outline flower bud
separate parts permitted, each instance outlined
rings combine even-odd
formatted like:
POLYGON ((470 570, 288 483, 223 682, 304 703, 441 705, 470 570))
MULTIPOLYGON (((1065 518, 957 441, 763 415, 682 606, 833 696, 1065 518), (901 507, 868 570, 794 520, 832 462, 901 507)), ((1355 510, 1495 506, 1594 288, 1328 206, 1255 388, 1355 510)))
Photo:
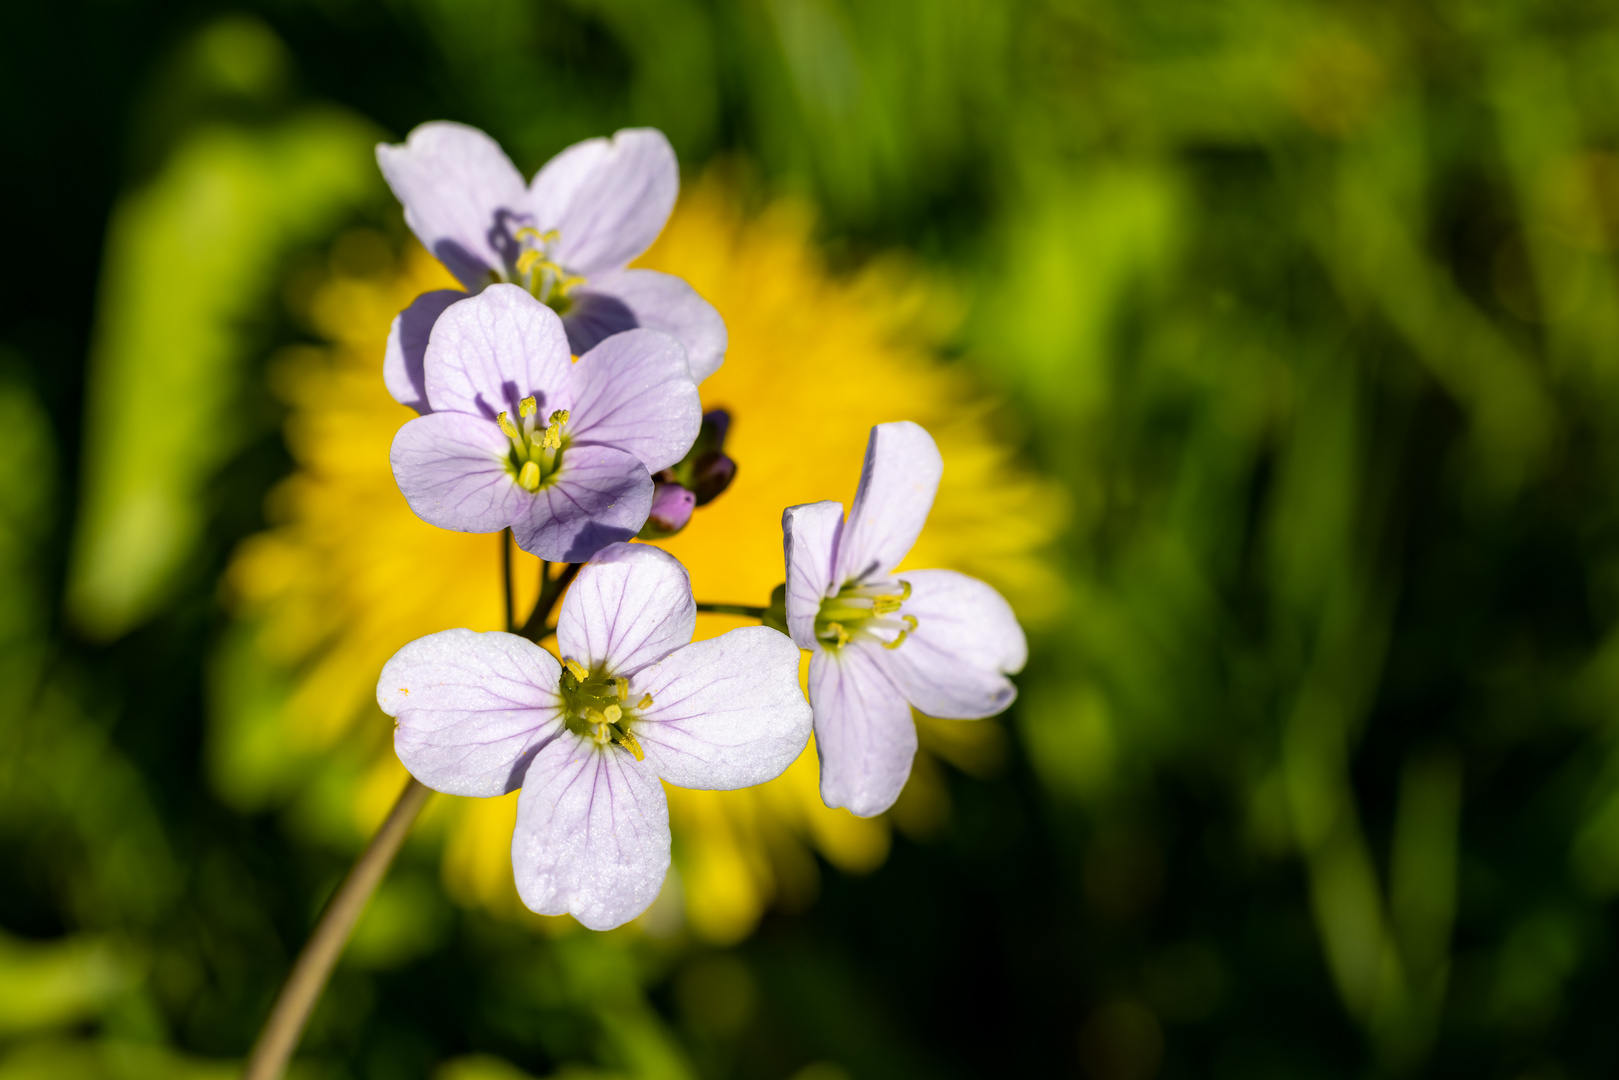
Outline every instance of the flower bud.
POLYGON ((704 506, 726 490, 734 478, 737 468, 735 462, 721 451, 711 451, 698 458, 694 464, 692 477, 696 506, 704 506))
POLYGON ((655 484, 651 510, 647 521, 637 537, 641 539, 652 540, 670 537, 678 533, 687 525, 697 504, 696 497, 691 490, 676 482, 661 480, 655 484))

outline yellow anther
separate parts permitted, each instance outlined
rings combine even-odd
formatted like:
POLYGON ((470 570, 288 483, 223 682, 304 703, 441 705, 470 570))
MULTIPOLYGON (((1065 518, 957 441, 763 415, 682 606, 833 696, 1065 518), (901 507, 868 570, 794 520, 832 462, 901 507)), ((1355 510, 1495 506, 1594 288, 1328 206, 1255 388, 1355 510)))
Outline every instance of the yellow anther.
POLYGON ((840 647, 848 644, 850 636, 841 623, 833 622, 828 624, 828 630, 835 634, 836 638, 836 644, 840 647))
POLYGON ((901 617, 907 624, 910 630, 913 631, 917 629, 918 625, 918 621, 916 617, 910 615, 906 615, 901 617))
POLYGON ((633 735, 627 731, 620 734, 616 741, 631 752, 637 761, 644 761, 644 752, 633 735))
POLYGON ((628 693, 628 680, 624 677, 616 677, 614 680, 617 696, 620 702, 627 701, 628 693))
POLYGON ((605 715, 599 710, 591 706, 587 706, 583 708, 581 715, 589 722, 596 725, 605 725, 607 722, 605 715))
POLYGON ((899 647, 908 636, 909 631, 900 631, 899 635, 892 641, 884 643, 884 647, 891 650, 899 647))
POLYGON ((899 598, 901 601, 908 600, 912 593, 912 586, 908 581, 901 579, 899 583, 901 587, 901 591, 899 598))
POLYGON ((536 492, 540 486, 541 476, 538 464, 533 461, 528 461, 523 464, 516 479, 520 487, 529 492, 536 492))
POLYGON ((569 410, 564 409, 560 409, 554 411, 549 418, 549 422, 555 424, 566 424, 570 417, 569 410))
POLYGON ((498 425, 503 433, 510 439, 514 440, 519 440, 521 436, 518 430, 510 421, 507 412, 503 411, 498 414, 496 420, 498 425))
POLYGON ((615 704, 608 704, 603 711, 603 715, 608 723, 617 724, 622 717, 622 711, 619 705, 615 704))
POLYGON ((873 605, 873 612, 877 615, 890 614, 899 611, 902 601, 902 597, 894 595, 885 595, 874 598, 873 605))
POLYGON ((579 663, 575 659, 563 659, 563 664, 576 679, 582 682, 588 678, 588 671, 579 663))
POLYGON ((647 692, 635 707, 639 710, 644 710, 653 706, 653 697, 647 692))
POLYGON ((562 449, 562 428, 566 424, 569 415, 567 410, 557 410, 551 415, 550 422, 544 433, 541 443, 542 447, 550 449, 562 449))
POLYGON ((519 402, 519 413, 520 417, 526 418, 533 415, 537 412, 537 401, 535 396, 527 396, 519 402))

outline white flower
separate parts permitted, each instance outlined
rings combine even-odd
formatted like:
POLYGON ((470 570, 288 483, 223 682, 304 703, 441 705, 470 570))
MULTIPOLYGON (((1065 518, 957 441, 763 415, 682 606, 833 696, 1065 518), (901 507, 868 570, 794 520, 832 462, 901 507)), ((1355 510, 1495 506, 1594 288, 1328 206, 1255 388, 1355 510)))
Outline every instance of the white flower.
POLYGON ((896 422, 873 427, 856 499, 845 523, 841 503, 821 502, 791 507, 783 515, 787 572, 786 617, 794 642, 813 653, 808 677, 824 802, 869 817, 891 807, 907 780, 918 743, 910 708, 941 718, 978 719, 1002 712, 1017 696, 1008 675, 1020 671, 1027 659, 1026 639, 1008 603, 989 585, 951 570, 895 571, 922 531, 942 473, 942 461, 932 437, 914 422, 896 422))
POLYGON ((609 929, 640 915, 657 896, 671 862, 667 802, 660 781, 698 789, 733 789, 776 778, 803 752, 812 716, 798 685, 798 649, 784 635, 764 627, 748 627, 694 643, 695 608, 686 571, 671 555, 646 545, 620 543, 605 548, 583 567, 562 603, 556 635, 563 662, 524 638, 509 633, 448 630, 405 645, 384 667, 377 689, 380 707, 397 719, 395 750, 410 773, 434 790, 489 798, 521 787, 513 846, 514 874, 523 902, 541 914, 571 914, 591 929, 609 929))

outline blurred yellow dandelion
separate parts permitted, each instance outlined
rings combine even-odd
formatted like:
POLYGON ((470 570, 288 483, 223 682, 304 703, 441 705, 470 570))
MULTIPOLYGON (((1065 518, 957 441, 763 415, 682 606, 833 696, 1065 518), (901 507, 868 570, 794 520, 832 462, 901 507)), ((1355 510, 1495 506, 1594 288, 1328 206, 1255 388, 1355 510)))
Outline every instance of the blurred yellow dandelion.
MULTIPOLYGON (((739 212, 735 184, 714 173, 685 195, 660 240, 639 264, 680 274, 719 308, 730 330, 725 366, 702 386, 705 406, 732 410, 727 450, 740 466, 732 488, 664 546, 687 564, 699 600, 759 604, 783 577, 780 517, 785 505, 827 498, 850 500, 871 424, 903 418, 922 422, 939 442, 947 468, 934 513, 911 561, 918 566, 955 567, 1002 587, 1027 621, 1053 608, 1060 585, 1038 554, 1054 533, 1060 512, 1050 487, 1017 468, 982 393, 965 371, 939 361, 936 348, 960 313, 956 298, 899 259, 881 259, 848 280, 827 273, 810 242, 812 216, 799 203, 778 203, 752 219, 739 212)), ((290 408, 285 435, 299 468, 271 497, 273 528, 245 544, 230 567, 229 586, 239 614, 253 629, 251 650, 269 666, 291 673, 290 691, 273 709, 279 742, 290 753, 332 755, 340 745, 360 764, 332 783, 362 826, 380 818, 404 774, 387 748, 389 727, 372 700, 375 674, 398 647, 419 636, 450 627, 497 628, 503 624, 498 537, 440 531, 414 518, 395 488, 387 460, 391 437, 410 412, 389 399, 380 379, 380 360, 389 320, 418 292, 452 283, 420 248, 376 273, 346 271, 340 243, 331 267, 307 294, 307 316, 330 347, 297 349, 277 358, 273 386, 290 408)), ((813 748, 784 776, 758 788, 736 792, 669 791, 682 905, 692 930, 719 943, 745 936, 771 902, 792 908, 813 898, 819 876, 812 850, 845 871, 870 870, 886 858, 889 819, 862 820, 820 804, 813 748)), ((508 856, 516 796, 490 800, 438 800, 446 885, 461 902, 517 912, 508 856)), ((1003 752, 1000 725, 923 722, 923 746, 971 772, 994 762, 1003 752)), ((936 827, 949 808, 939 769, 925 753, 891 819, 920 835, 936 827)), ((538 563, 518 553, 518 611, 526 611, 538 587, 538 563)), ((704 614, 697 636, 720 634, 740 620, 704 614)))

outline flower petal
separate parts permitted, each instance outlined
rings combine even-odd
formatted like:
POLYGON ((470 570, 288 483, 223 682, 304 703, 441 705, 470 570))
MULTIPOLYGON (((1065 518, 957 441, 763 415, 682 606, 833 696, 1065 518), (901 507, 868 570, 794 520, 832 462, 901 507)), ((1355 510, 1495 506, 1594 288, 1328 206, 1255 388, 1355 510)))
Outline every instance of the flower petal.
POLYGON ((875 425, 871 433, 859 487, 840 541, 835 580, 841 583, 886 573, 905 557, 921 532, 933 502, 942 472, 942 460, 933 438, 916 423, 905 421, 875 425))
POLYGON ((542 229, 556 229, 559 235, 551 249, 551 257, 570 271, 588 277, 606 271, 618 269, 647 249, 658 235, 673 208, 680 184, 675 154, 663 133, 652 128, 622 129, 610 139, 596 138, 569 147, 546 164, 535 177, 529 192, 529 204, 542 229))
POLYGON ((823 801, 830 807, 844 807, 860 817, 875 816, 892 806, 908 778, 918 742, 909 706, 882 669, 884 657, 881 644, 857 641, 835 652, 818 649, 811 659, 808 691, 814 711, 814 729, 821 773, 820 785, 823 801))
POLYGON ((454 411, 493 419, 504 410, 516 421, 519 401, 533 394, 538 400, 539 416, 543 419, 554 410, 571 408, 571 360, 564 331, 556 313, 515 285, 496 284, 477 295, 450 305, 435 322, 425 354, 424 367, 426 393, 434 411, 454 411))
POLYGON ((695 441, 702 423, 702 406, 680 343, 670 335, 650 330, 637 329, 614 335, 583 356, 573 367, 573 404, 567 431, 573 443, 610 445, 637 455, 651 472, 670 467, 682 459, 695 441))
POLYGON ((432 329, 438 318, 450 305, 468 297, 467 293, 455 290, 433 290, 420 295, 395 317, 391 325, 385 349, 383 372, 385 386, 396 401, 423 414, 433 411, 427 400, 424 366, 425 353, 432 329))
POLYGON ((640 714, 632 732, 664 781, 686 788, 728 790, 763 783, 781 774, 802 752, 810 735, 812 714, 798 683, 800 650, 786 636, 765 626, 737 628, 720 636, 680 647, 663 659, 641 669, 630 682, 629 702, 649 693, 654 705, 640 714))
POLYGON ((395 436, 389 455, 397 485, 413 511, 422 519, 438 527, 465 532, 495 532, 520 518, 533 497, 518 487, 506 464, 510 444, 493 422, 457 412, 438 412, 408 420, 395 436))
POLYGON ((617 544, 600 551, 582 568, 563 600, 557 628, 558 645, 563 657, 575 659, 591 667, 601 663, 612 676, 629 676, 690 642, 695 626, 695 606, 686 569, 666 551, 643 544, 617 544))
POLYGON ((432 122, 415 127, 404 144, 376 146, 377 160, 385 179, 404 208, 406 222, 423 244, 471 291, 490 283, 490 270, 501 271, 514 260, 516 251, 513 235, 527 211, 527 194, 522 176, 496 142, 480 130, 453 122, 432 122))
POLYGON ((575 354, 580 354, 613 333, 637 327, 666 332, 677 338, 685 348, 693 379, 700 384, 721 366, 728 343, 726 326, 718 311, 684 280, 676 276, 646 269, 626 269, 599 274, 572 296, 575 306, 564 319, 575 354))
POLYGON ((561 562, 582 562, 609 545, 632 538, 639 532, 649 515, 654 484, 641 460, 626 452, 606 446, 575 446, 565 450, 562 465, 554 482, 535 493, 523 515, 512 523, 514 539, 521 548, 545 560, 561 562))
POLYGON ((1009 604, 995 589, 978 580, 950 570, 905 571, 901 576, 913 589, 901 611, 919 621, 900 646, 888 652, 885 670, 913 707, 930 716, 954 719, 976 719, 1002 712, 1016 698, 1016 688, 1006 676, 1021 670, 1027 659, 1026 638, 1009 604))
POLYGON ((837 592, 833 573, 840 536, 844 526, 843 507, 838 502, 825 501, 789 507, 783 513, 783 525, 787 581, 786 600, 786 616, 790 633, 799 648, 812 649, 816 647, 814 624, 822 599, 837 592))
POLYGON ((516 790, 535 751, 563 730, 558 685, 562 668, 554 657, 533 643, 514 634, 453 629, 423 637, 401 648, 383 667, 377 687, 377 701, 384 712, 398 720, 393 741, 400 760, 414 777, 433 789, 455 795, 490 797, 516 790))
POLYGON ((530 909, 546 915, 572 914, 582 925, 595 930, 611 929, 641 914, 655 900, 669 869, 671 840, 666 797, 654 769, 619 747, 601 747, 572 733, 565 733, 539 751, 529 769, 519 799, 511 852, 518 894, 530 909))

